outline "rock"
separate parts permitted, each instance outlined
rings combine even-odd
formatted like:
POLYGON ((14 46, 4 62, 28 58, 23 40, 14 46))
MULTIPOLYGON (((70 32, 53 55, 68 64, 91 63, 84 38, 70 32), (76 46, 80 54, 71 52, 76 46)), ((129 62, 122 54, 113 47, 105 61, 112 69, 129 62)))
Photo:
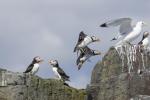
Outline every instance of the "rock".
POLYGON ((125 44, 125 45, 119 48, 120 47, 113 48, 115 47, 110 48, 110 49, 103 58, 102 61, 99 61, 94 68, 92 72, 91 83, 87 86, 87 90, 88 100, 150 100, 150 70, 149 72, 150 66, 150 57, 149 52, 142 51, 142 54, 141 52, 141 48, 137 46, 132 46, 128 44, 125 44))
POLYGON ((64 83, 58 80, 52 79, 43 79, 37 76, 33 76, 27 75, 26 76, 22 73, 16 73, 1 69, 0 70, 0 100, 85 100, 86 98, 86 94, 85 90, 80 90, 70 87, 64 85, 64 83))

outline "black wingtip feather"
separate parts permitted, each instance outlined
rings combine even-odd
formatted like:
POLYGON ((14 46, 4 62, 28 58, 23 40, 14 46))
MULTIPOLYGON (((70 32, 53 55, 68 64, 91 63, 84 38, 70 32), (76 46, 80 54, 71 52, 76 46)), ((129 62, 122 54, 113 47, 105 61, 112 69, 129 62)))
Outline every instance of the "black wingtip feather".
POLYGON ((101 23, 100 27, 108 27, 106 23, 102 24, 101 23))

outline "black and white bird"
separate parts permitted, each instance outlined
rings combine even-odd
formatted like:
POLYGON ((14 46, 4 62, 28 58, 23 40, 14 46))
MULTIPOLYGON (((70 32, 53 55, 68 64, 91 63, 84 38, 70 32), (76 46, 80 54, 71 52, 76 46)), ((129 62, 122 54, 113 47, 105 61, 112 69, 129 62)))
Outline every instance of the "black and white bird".
POLYGON ((150 33, 149 32, 145 32, 144 31, 143 36, 142 40, 137 44, 143 47, 145 49, 147 49, 149 45, 149 38, 148 37, 150 33))
POLYGON ((90 43, 100 41, 100 39, 94 36, 90 36, 86 35, 82 30, 79 35, 78 41, 74 49, 74 53, 75 52, 84 47, 90 44, 90 43))
POLYGON ((76 63, 78 67, 78 69, 79 71, 85 61, 89 60, 89 58, 96 55, 100 55, 102 53, 100 52, 99 51, 90 49, 88 46, 85 46, 81 51, 80 49, 80 54, 78 58, 77 59, 76 63))
POLYGON ((44 61, 38 56, 37 56, 35 57, 34 57, 32 62, 28 67, 24 73, 29 73, 33 75, 35 75, 35 73, 37 73, 39 69, 39 64, 44 61))
POLYGON ((107 22, 100 25, 100 27, 105 27, 116 26, 120 26, 118 35, 111 40, 116 40, 122 37, 123 37, 123 41, 129 42, 130 43, 136 39, 138 37, 139 37, 140 34, 142 30, 143 25, 147 25, 142 21, 137 22, 135 26, 130 25, 132 24, 132 19, 130 18, 119 18, 121 19, 112 20, 107 22))
POLYGON ((57 78, 63 81, 70 81, 69 79, 70 77, 62 70, 64 69, 61 69, 59 65, 57 60, 51 60, 48 62, 52 65, 52 69, 57 78))

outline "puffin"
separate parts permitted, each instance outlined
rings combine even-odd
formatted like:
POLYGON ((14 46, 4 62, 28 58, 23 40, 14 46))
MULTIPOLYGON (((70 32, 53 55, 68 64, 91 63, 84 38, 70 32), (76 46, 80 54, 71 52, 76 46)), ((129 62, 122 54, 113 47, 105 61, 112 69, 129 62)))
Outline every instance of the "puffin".
POLYGON ((74 49, 74 52, 79 51, 79 49, 80 49, 90 44, 91 43, 95 42, 100 41, 100 39, 94 36, 89 36, 82 31, 79 33, 79 37, 76 45, 74 49))
POLYGON ((30 65, 29 65, 24 73, 31 73, 29 74, 34 75, 38 72, 39 68, 39 64, 44 61, 38 56, 37 56, 33 58, 33 60, 30 65))
POLYGON ((71 80, 68 78, 70 78, 63 70, 59 65, 57 60, 49 60, 49 62, 52 67, 52 69, 54 73, 58 79, 64 81, 62 82, 69 81, 71 80))
POLYGON ((101 55, 101 51, 100 53, 99 51, 90 49, 88 46, 85 46, 84 48, 80 50, 80 54, 76 61, 77 67, 78 65, 78 70, 80 70, 82 66, 85 61, 89 60, 90 57, 98 55, 101 55))
POLYGON ((143 36, 142 40, 137 44, 143 47, 145 50, 149 45, 149 38, 148 37, 150 33, 149 32, 145 32, 144 31, 143 36))

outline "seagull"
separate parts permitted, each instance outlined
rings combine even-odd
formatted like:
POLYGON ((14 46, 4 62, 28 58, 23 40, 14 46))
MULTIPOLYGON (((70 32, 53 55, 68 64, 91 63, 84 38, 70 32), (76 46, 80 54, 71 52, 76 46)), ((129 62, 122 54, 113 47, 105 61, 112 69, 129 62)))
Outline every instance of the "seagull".
POLYGON ((24 73, 29 73, 33 75, 38 72, 39 68, 39 63, 43 62, 43 61, 39 56, 35 56, 37 57, 34 57, 32 62, 28 67, 24 73))
POLYGON ((75 52, 84 47, 90 44, 90 43, 100 41, 100 39, 94 36, 90 36, 86 35, 82 30, 79 35, 78 41, 74 49, 74 53, 75 52))
POLYGON ((89 60, 89 58, 96 55, 100 55, 101 53, 99 51, 90 49, 88 46, 86 46, 83 48, 84 49, 79 51, 81 52, 78 58, 77 59, 76 63, 78 67, 78 69, 79 71, 85 61, 88 60, 89 60))
POLYGON ((112 40, 116 40, 122 37, 124 37, 123 40, 124 41, 129 42, 129 43, 133 41, 138 37, 139 37, 140 33, 141 33, 142 29, 143 26, 147 24, 142 21, 138 21, 135 26, 133 26, 131 25, 132 21, 132 19, 130 18, 119 18, 121 19, 112 20, 107 22, 100 25, 100 27, 106 27, 115 26, 119 26, 120 28, 119 27, 119 32, 117 36, 112 39, 112 40))
POLYGON ((150 33, 149 32, 145 32, 144 31, 143 36, 142 40, 137 44, 143 47, 144 49, 148 48, 149 44, 149 38, 148 37, 150 33))
POLYGON ((60 68, 57 60, 51 60, 48 62, 52 65, 52 69, 54 73, 58 78, 60 80, 65 81, 63 82, 67 81, 71 81, 69 79, 70 77, 63 71, 64 70, 60 68))

